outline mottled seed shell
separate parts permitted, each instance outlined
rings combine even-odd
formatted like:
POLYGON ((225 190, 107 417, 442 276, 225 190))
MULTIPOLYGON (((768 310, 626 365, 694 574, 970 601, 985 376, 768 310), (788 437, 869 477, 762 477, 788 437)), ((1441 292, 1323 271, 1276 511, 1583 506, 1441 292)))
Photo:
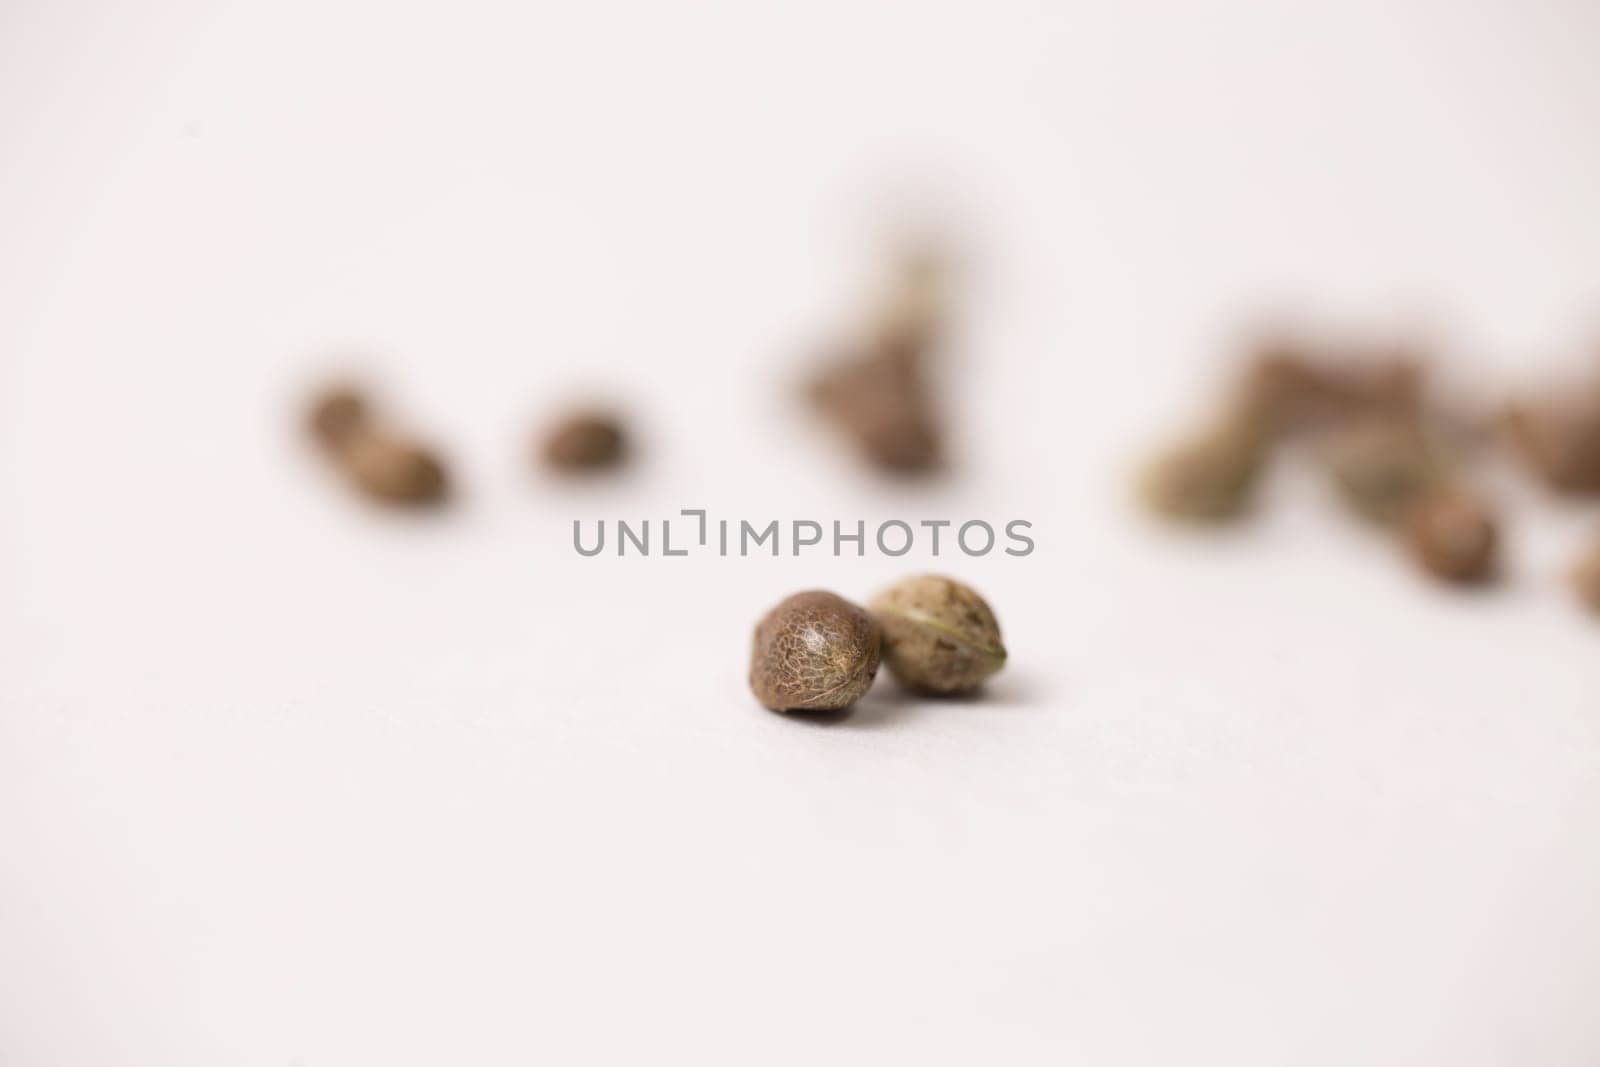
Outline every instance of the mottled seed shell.
POLYGON ((1006 654, 995 615, 982 597, 966 585, 944 577, 929 575, 909 578, 880 593, 869 606, 884 629, 884 660, 899 682, 915 689, 943 695, 973 689, 999 670, 1005 664, 1006 654))
POLYGON ((447 476, 441 462, 427 450, 380 431, 367 431, 356 436, 347 443, 340 453, 343 468, 352 482, 371 497, 386 504, 413 506, 431 505, 444 500, 447 488, 447 476))
POLYGON ((789 596, 759 621, 754 634, 749 680, 754 695, 767 708, 779 711, 838 711, 855 703, 872 684, 879 664, 882 638, 878 624, 866 611, 846 600, 826 591, 808 591, 789 596))
POLYGON ((1494 514, 1481 498, 1461 488, 1446 487, 1428 493, 1408 512, 1404 524, 1405 539, 1418 563, 1430 574, 1445 581, 1461 583, 1482 582, 1493 575, 1498 536, 1494 514))

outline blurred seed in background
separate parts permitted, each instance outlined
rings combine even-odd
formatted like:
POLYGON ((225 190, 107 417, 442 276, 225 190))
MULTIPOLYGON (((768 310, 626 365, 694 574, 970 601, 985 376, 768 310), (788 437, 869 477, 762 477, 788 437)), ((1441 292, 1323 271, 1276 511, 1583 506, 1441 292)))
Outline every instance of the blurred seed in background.
POLYGON ((442 505, 448 494, 449 479, 444 463, 435 451, 376 415, 366 390, 352 383, 340 383, 327 386, 312 397, 307 418, 308 429, 324 456, 350 486, 372 502, 406 509, 442 505))
POLYGON ((540 461, 547 468, 565 475, 590 474, 615 469, 625 464, 629 458, 630 442, 623 418, 615 412, 603 409, 584 409, 570 412, 560 417, 541 432, 537 450, 540 461))
POLYGON ((863 461, 879 471, 896 476, 924 475, 944 469, 947 457, 943 413, 930 381, 930 363, 943 346, 950 301, 950 266, 948 249, 926 236, 893 250, 890 283, 865 323, 809 376, 805 391, 814 409, 848 442, 863 461))
POLYGON ((1140 484, 1142 498, 1153 514, 1172 521, 1220 523, 1247 515, 1268 462, 1279 453, 1313 455, 1348 512, 1396 541, 1423 573, 1447 583, 1478 583, 1495 575, 1501 524, 1489 499, 1472 485, 1470 468, 1487 436, 1477 413, 1433 390, 1432 361, 1423 349, 1412 346, 1363 347, 1333 346, 1281 334, 1259 341, 1216 405, 1206 429, 1169 446, 1145 467, 1140 484))

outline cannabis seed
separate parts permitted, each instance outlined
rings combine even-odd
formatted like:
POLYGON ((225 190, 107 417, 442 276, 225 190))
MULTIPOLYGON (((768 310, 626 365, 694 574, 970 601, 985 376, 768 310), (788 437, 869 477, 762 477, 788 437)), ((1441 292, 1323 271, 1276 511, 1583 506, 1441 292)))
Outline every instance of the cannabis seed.
POLYGON ((343 449, 343 466, 349 478, 372 498, 395 505, 427 505, 443 500, 447 487, 446 473, 439 460, 426 448, 393 436, 384 430, 371 430, 357 436, 343 449))
POLYGON ((1271 417, 1277 433, 1292 433, 1376 417, 1405 419, 1417 417, 1421 410, 1424 382, 1424 366, 1420 358, 1409 353, 1383 354, 1363 360, 1338 360, 1312 354, 1306 345, 1292 340, 1276 339, 1263 343, 1245 379, 1244 389, 1271 417))
POLYGON ((313 437, 324 449, 337 452, 365 428, 370 420, 365 398, 355 387, 342 385, 328 388, 313 400, 308 422, 313 437))
POLYGON ((1168 448, 1145 467, 1140 480, 1140 493, 1147 507, 1159 517, 1185 521, 1216 522, 1238 517, 1248 508, 1270 453, 1270 427, 1258 409, 1242 402, 1229 409, 1215 424, 1196 436, 1168 448))
POLYGON ((1413 420, 1380 417, 1364 419, 1341 429, 1331 441, 1325 455, 1327 469, 1344 502, 1357 514, 1378 524, 1391 524, 1399 520, 1424 493, 1446 475, 1446 461, 1413 420))
POLYGON ((545 463, 553 469, 568 473, 589 472, 615 467, 625 460, 627 452, 627 438, 620 418, 605 412, 595 411, 580 411, 561 419, 545 435, 541 451, 545 463))
POLYGON ((389 505, 420 506, 439 503, 447 493, 448 479, 443 464, 432 451, 378 422, 371 413, 371 405, 359 389, 346 385, 332 386, 313 398, 307 421, 312 436, 328 458, 353 486, 373 500, 389 505))
POLYGON ((842 356, 827 363, 810 381, 807 390, 814 407, 849 440, 864 460, 886 473, 902 475, 931 472, 942 466, 944 433, 927 374, 928 357, 942 334, 947 301, 944 263, 936 248, 926 246, 906 250, 899 259, 897 276, 860 338, 842 356))
POLYGON ((762 705, 776 711, 839 711, 855 703, 871 685, 879 665, 882 636, 878 623, 862 608, 826 591, 808 591, 789 596, 762 618, 755 629, 749 676, 750 688, 762 705))
POLYGON ((810 393, 815 404, 849 438, 862 458, 887 473, 912 474, 934 470, 942 464, 942 434, 923 375, 921 349, 896 344, 838 360, 813 381, 810 393))
POLYGON ((881 592, 869 605, 884 631, 884 659, 896 679, 912 689, 941 694, 956 693, 973 689, 1002 668, 1007 658, 998 623, 987 602, 974 589, 946 577, 928 575, 908 578, 881 592))
POLYGON ((1571 571, 1570 578, 1574 591, 1586 608, 1596 613, 1600 613, 1600 538, 1596 538, 1586 547, 1571 571))
POLYGON ((1497 525, 1492 510, 1483 499, 1459 487, 1447 486, 1427 492, 1404 517, 1403 534, 1413 556, 1426 572, 1442 580, 1459 583, 1482 582, 1493 575, 1498 539, 1497 525))
POLYGON ((1513 448, 1533 474, 1554 490, 1571 493, 1591 493, 1600 491, 1600 392, 1591 386, 1523 400, 1508 408, 1503 421, 1506 434, 1513 448))

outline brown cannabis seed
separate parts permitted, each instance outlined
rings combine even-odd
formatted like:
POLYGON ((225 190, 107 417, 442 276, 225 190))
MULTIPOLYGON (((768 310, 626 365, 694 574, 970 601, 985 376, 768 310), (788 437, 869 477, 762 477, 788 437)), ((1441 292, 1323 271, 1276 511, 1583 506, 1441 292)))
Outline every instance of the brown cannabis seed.
POLYGON ((374 499, 397 505, 422 505, 435 503, 443 499, 447 488, 446 474, 438 459, 424 448, 393 436, 386 431, 372 430, 356 436, 344 449, 342 455, 343 468, 351 481, 374 499))
POLYGON ((868 605, 884 632, 884 660, 895 678, 912 689, 939 694, 949 694, 972 690, 1002 668, 1007 657, 996 618, 986 601, 972 588, 943 576, 927 575, 907 578, 882 592, 868 605))
POLYGON ((834 423, 867 462, 890 474, 915 474, 935 470, 943 464, 942 432, 924 376, 921 342, 902 336, 882 339, 882 343, 861 354, 850 355, 827 366, 811 383, 810 396, 817 409, 834 423))
POLYGON ((625 460, 627 452, 627 438, 620 419, 608 413, 596 411, 582 411, 570 415, 557 422, 544 436, 541 451, 545 463, 553 469, 567 473, 588 472, 615 467, 625 460))
POLYGON ((943 329, 949 302, 947 277, 949 272, 945 254, 935 245, 922 242, 901 250, 897 258, 893 283, 874 311, 871 323, 871 337, 881 352, 919 355, 933 347, 943 329))
POLYGON ((1447 486, 1428 492, 1408 511, 1403 524, 1403 536, 1413 556, 1425 571, 1442 580, 1458 583, 1480 582, 1492 577, 1499 538, 1495 518, 1487 503, 1478 496, 1459 487, 1447 486))
POLYGON ((749 675, 750 688, 762 705, 776 711, 839 711, 852 705, 869 689, 879 666, 882 636, 878 623, 863 609, 837 595, 823 591, 808 591, 789 596, 764 616, 755 629, 749 675))
POLYGON ((331 451, 339 451, 354 437, 366 428, 370 420, 366 399, 355 387, 342 385, 328 388, 313 400, 308 422, 313 438, 324 448, 331 451))
POLYGON ((1140 492, 1146 506, 1159 517, 1184 521, 1217 522, 1237 517, 1248 508, 1270 453, 1269 428, 1256 410, 1246 404, 1229 409, 1214 426, 1169 448, 1147 464, 1140 477, 1140 492))
POLYGON ((928 357, 942 335, 948 302, 944 258, 935 246, 922 242, 901 252, 894 281, 858 340, 841 357, 826 363, 807 385, 812 405, 846 437, 866 463, 894 475, 925 474, 943 466, 944 435, 941 417, 927 375, 928 357))
POLYGON ((1326 467, 1342 499, 1357 515, 1382 525, 1398 522, 1429 489, 1440 482, 1446 472, 1446 462, 1413 420, 1380 417, 1361 420, 1342 429, 1332 440, 1325 455, 1326 467))
POLYGON ((1264 342, 1247 374, 1243 389, 1270 414, 1276 433, 1290 433, 1374 417, 1415 418, 1421 411, 1425 372, 1421 359, 1408 353, 1387 354, 1364 361, 1336 360, 1314 357, 1303 343, 1281 339, 1264 342))
POLYGON ((1591 493, 1600 491, 1600 397, 1592 386, 1526 400, 1512 405, 1505 413, 1503 425, 1512 447, 1532 473, 1553 490, 1570 493, 1591 493))
POLYGON ((1600 613, 1600 539, 1596 539, 1587 546, 1572 569, 1570 577, 1574 591, 1586 608, 1596 613, 1600 613))
POLYGON ((449 482, 443 464, 431 451, 375 421, 364 393, 350 385, 329 387, 313 399, 307 421, 312 437, 351 484, 374 501, 390 505, 417 506, 436 504, 445 498, 449 482))

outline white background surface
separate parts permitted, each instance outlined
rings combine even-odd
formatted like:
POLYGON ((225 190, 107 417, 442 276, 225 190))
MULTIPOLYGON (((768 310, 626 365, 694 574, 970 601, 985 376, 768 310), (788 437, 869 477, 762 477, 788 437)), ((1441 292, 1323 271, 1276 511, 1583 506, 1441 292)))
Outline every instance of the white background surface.
POLYGON ((1514 383, 1583 358, 1600 308, 1600 76, 1593 61, 1600 16, 1589 4, 504 4, 59 4, 6 0, 0 22, 0 1063, 35 1065, 654 1063, 920 1063, 1588 1065, 1599 1057, 1600 630, 1568 601, 1558 575, 1593 518, 1501 479, 1514 513, 1510 582, 1492 597, 1431 590, 1290 471, 1274 481, 1268 515, 1238 536, 1194 541, 1150 529, 1126 506, 1126 463, 1171 419, 1195 414, 1237 327, 1287 306, 1339 325, 1435 331, 1463 377, 1514 383), (955 214, 972 242, 970 299, 953 374, 963 466, 946 485, 893 492, 864 479, 788 405, 784 382, 852 308, 884 220, 909 201, 955 214), (749 626, 782 594, 820 584, 854 596, 931 565, 981 586, 1000 614, 1013 660, 982 703, 910 702, 884 680, 850 723, 822 729, 760 712, 744 687, 749 626), (696 505, 728 518, 1029 518, 1040 547, 1027 559, 577 559, 571 519, 663 517, 696 505), (439 520, 399 521, 355 508, 305 452, 294 421, 304 386, 353 356, 456 462, 463 505, 439 520), (540 415, 589 390, 626 398, 650 443, 647 462, 623 484, 572 491, 531 473, 526 442, 540 415))

